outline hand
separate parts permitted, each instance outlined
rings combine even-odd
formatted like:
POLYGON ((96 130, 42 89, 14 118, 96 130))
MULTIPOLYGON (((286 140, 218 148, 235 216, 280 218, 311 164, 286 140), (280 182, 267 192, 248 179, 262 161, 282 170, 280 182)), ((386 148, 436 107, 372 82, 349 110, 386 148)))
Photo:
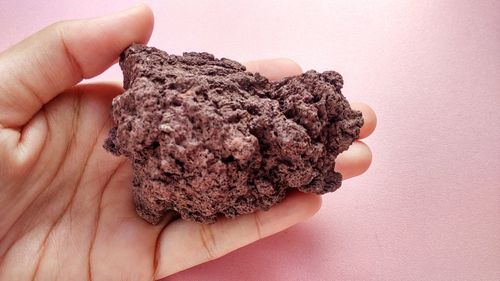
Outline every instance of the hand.
MULTIPOLYGON (((57 279, 74 280, 88 279, 99 280, 148 280, 161 278, 179 271, 216 258, 245 245, 285 229, 313 215, 320 208, 321 198, 313 194, 294 193, 269 211, 243 216, 237 219, 222 219, 212 225, 204 225, 178 220, 165 222, 156 226, 149 225, 136 215, 131 196, 131 166, 126 159, 112 156, 101 147, 112 124, 109 111, 112 98, 124 90, 118 85, 106 83, 76 85, 83 79, 98 75, 115 62, 121 51, 134 42, 147 43, 153 27, 153 14, 147 6, 139 6, 118 14, 102 18, 57 23, 28 38, 0 55, 0 280, 53 280, 57 279)), ((367 146, 358 141, 338 158, 337 170, 347 178, 360 174, 367 169, 371 161, 371 155, 367 146)), ((260 72, 271 79, 298 74, 302 71, 296 63, 285 59, 248 62, 248 70, 260 72)), ((368 136, 375 128, 375 115, 370 108, 362 104, 352 105, 362 111, 366 122, 360 137, 368 136)))

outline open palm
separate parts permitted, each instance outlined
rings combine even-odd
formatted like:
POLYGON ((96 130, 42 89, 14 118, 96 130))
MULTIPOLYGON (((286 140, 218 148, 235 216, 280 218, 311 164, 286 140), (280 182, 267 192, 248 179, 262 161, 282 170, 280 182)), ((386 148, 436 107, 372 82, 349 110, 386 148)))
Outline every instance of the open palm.
MULTIPOLYGON (((147 280, 158 279, 192 266, 211 260, 259 239, 280 231, 313 215, 321 204, 320 197, 311 194, 293 193, 285 201, 266 212, 260 212, 235 219, 222 219, 214 225, 205 225, 168 218, 158 225, 153 226, 145 222, 135 214, 130 187, 132 175, 130 164, 125 158, 114 157, 103 149, 102 145, 112 124, 109 111, 112 98, 124 91, 120 85, 108 83, 76 85, 83 79, 97 75, 111 65, 129 44, 147 42, 152 31, 153 17, 148 7, 140 6, 121 13, 103 18, 58 23, 39 32, 0 55, 0 280, 7 280, 86 280, 147 280)), ((371 160, 369 149, 362 142, 357 142, 338 159, 337 170, 347 177, 358 175, 367 169, 371 160)), ((300 67, 290 60, 277 59, 247 63, 248 71, 258 71, 272 80, 300 73, 300 67)), ((362 137, 369 135, 375 127, 375 117, 371 109, 362 104, 354 104, 358 109, 363 111, 366 123, 361 132, 362 137)))

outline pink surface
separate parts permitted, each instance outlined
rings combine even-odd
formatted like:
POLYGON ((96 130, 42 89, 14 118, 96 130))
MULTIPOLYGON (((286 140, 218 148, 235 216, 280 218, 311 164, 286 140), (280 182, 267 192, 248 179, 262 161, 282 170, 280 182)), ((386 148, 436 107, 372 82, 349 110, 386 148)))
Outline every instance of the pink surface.
MULTIPOLYGON (((366 142, 372 147, 375 156, 371 170, 362 176, 345 182, 342 190, 325 196, 323 209, 311 220, 217 260, 172 276, 168 280, 500 280, 500 1, 359 1, 355 4, 343 1, 209 1, 179 1, 150 1, 156 16, 156 27, 150 44, 175 53, 190 50, 202 50, 240 60, 284 56, 294 58, 306 69, 336 69, 344 75, 346 85, 344 92, 350 100, 360 100, 369 103, 379 115, 379 128, 366 142)), ((57 5, 35 0, 0 1, 0 51, 27 35, 56 20, 99 15, 127 7, 134 1, 62 1, 57 5)), ((98 79, 122 79, 116 67, 98 79)))

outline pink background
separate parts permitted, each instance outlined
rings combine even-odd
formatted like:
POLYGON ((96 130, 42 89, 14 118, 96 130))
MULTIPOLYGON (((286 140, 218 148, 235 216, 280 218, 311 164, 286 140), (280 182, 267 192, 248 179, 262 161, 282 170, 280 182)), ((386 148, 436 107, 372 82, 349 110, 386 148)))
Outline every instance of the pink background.
MULTIPOLYGON (((317 216, 284 232, 249 246, 220 259, 172 276, 168 280, 500 280, 500 1, 355 1, 264 1, 147 1, 156 14, 156 27, 150 44, 174 53, 201 50, 240 60, 285 56, 295 59, 306 69, 337 69, 345 78, 345 93, 349 99, 368 102, 379 116, 379 128, 367 141, 374 153, 373 167, 364 175, 345 182, 342 190, 324 197, 324 206, 317 216)), ((57 5, 35 0, 0 0, 0 51, 27 35, 56 20, 100 15, 127 7, 135 1, 60 1, 57 5)), ((98 79, 121 79, 119 71, 115 67, 98 79)))

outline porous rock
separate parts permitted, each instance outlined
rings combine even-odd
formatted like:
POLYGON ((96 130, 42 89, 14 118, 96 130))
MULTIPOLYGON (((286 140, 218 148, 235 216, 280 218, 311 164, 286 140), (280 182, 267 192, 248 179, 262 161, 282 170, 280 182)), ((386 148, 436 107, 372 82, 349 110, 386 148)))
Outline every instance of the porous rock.
POLYGON ((124 76, 124 93, 113 100, 112 114, 115 125, 104 145, 107 150, 117 155, 124 155, 131 160, 134 172, 133 195, 138 214, 151 224, 157 224, 168 211, 179 213, 183 219, 206 223, 214 222, 219 215, 231 217, 267 209, 279 202, 293 189, 318 194, 334 191, 341 186, 342 176, 334 170, 336 156, 347 148, 358 137, 363 120, 360 112, 351 109, 341 90, 343 83, 342 76, 333 71, 322 72, 308 71, 300 75, 272 82, 257 73, 246 72, 244 65, 226 58, 218 59, 207 53, 185 53, 181 56, 171 55, 158 49, 135 44, 126 49, 121 55, 120 63, 124 76))

